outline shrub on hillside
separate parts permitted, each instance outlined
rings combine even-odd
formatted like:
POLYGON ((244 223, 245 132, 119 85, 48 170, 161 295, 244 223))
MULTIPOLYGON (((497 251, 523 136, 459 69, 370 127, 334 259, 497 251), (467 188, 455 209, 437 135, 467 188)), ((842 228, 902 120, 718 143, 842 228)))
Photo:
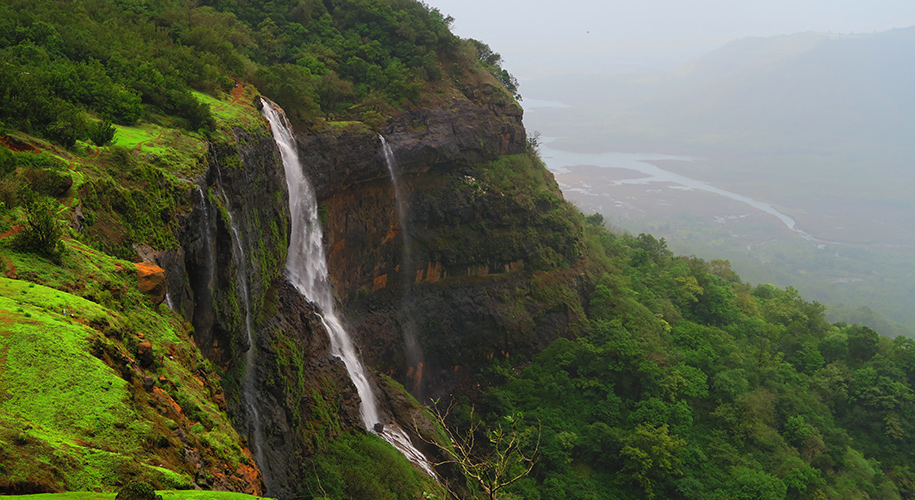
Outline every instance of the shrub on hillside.
POLYGON ((0 146, 0 179, 15 171, 17 163, 17 160, 15 156, 10 150, 0 146))
POLYGON ((0 180, 0 205, 3 208, 12 208, 18 205, 20 198, 20 194, 23 187, 22 181, 15 177, 11 177, 0 180))
POLYGON ((153 486, 149 483, 138 481, 132 481, 120 489, 114 500, 162 500, 161 496, 156 494, 153 486))
POLYGON ((62 196, 69 190, 73 183, 72 178, 68 172, 64 172, 52 169, 45 169, 29 166, 21 169, 21 176, 27 183, 31 189, 37 193, 48 196, 62 196))
POLYGON ((56 216, 58 204, 54 199, 43 196, 39 196, 27 189, 23 199, 27 212, 27 221, 24 227, 16 236, 14 242, 15 247, 19 250, 38 254, 58 263, 64 251, 64 246, 61 240, 62 230, 59 222, 56 216))
POLYGON ((48 124, 43 127, 43 133, 46 137, 68 149, 73 147, 77 140, 86 138, 87 126, 85 113, 73 105, 60 99, 53 99, 47 112, 53 117, 48 124))
POLYGON ((107 120, 103 120, 93 124, 89 127, 88 134, 91 141, 98 147, 103 147, 112 142, 116 131, 111 122, 107 120))

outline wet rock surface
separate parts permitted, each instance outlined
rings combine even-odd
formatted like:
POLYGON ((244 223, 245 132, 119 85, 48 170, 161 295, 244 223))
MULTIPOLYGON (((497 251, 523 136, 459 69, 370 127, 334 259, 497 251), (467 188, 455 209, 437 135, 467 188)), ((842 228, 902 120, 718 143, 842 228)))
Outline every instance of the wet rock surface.
POLYGON ((291 284, 281 278, 274 282, 268 293, 268 306, 274 312, 264 318, 263 327, 255 338, 258 357, 256 384, 260 388, 257 400, 265 441, 261 446, 267 462, 261 466, 267 476, 271 477, 270 494, 278 498, 295 497, 301 479, 314 472, 303 462, 289 459, 289 457, 306 457, 314 453, 318 442, 336 437, 341 428, 331 425, 321 425, 323 416, 314 412, 318 403, 324 404, 347 429, 357 429, 361 427, 359 411, 360 400, 342 362, 330 354, 329 337, 313 304, 305 300, 291 284), (314 400, 316 393, 321 398, 320 402, 314 400), (315 428, 320 429, 321 434, 315 434, 315 428))
POLYGON ((236 223, 245 259, 251 308, 254 313, 261 309, 267 289, 272 279, 282 274, 285 264, 289 222, 287 188, 275 143, 266 127, 251 131, 234 129, 234 144, 213 144, 208 155, 209 168, 205 177, 199 180, 199 189, 190 189, 187 196, 194 206, 186 218, 180 238, 183 251, 170 258, 166 263, 187 273, 187 287, 177 283, 169 288, 180 309, 195 327, 195 338, 206 357, 228 368, 238 355, 249 348, 243 328, 244 312, 236 295, 236 263, 228 212, 236 223), (176 262, 183 253, 184 262, 176 262))

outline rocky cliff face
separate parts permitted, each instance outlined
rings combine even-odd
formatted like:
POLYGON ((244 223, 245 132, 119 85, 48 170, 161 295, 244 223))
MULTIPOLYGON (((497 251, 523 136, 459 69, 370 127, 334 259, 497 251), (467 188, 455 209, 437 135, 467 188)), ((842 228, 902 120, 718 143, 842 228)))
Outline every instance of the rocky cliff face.
MULTIPOLYGON (((331 126, 298 134, 301 161, 319 196, 330 272, 349 321, 351 333, 368 367, 391 374, 416 395, 440 395, 471 383, 470 376, 492 360, 533 353, 558 336, 573 331, 582 314, 574 265, 579 245, 553 178, 528 154, 520 107, 501 90, 482 84, 435 106, 403 112, 393 117, 381 131, 394 151, 407 214, 405 228, 398 221, 394 193, 377 134, 362 125, 331 126), (419 346, 418 355, 409 348, 413 341, 419 346), (405 260, 404 241, 411 250, 405 260)), ((283 277, 289 230, 288 196, 279 155, 265 128, 252 130, 234 129, 234 143, 213 145, 208 158, 208 170, 184 226, 181 251, 159 257, 160 264, 170 268, 169 298, 195 325, 195 338, 205 355, 227 371, 226 389, 230 412, 253 448, 263 450, 261 469, 271 495, 296 496, 313 471, 289 457, 308 457, 317 452, 320 444, 360 427, 359 398, 341 362, 330 355, 328 336, 316 311, 283 277), (256 443, 252 413, 245 405, 240 382, 248 369, 253 375, 263 443, 256 443), (245 311, 252 311, 253 345, 247 343, 245 311), (255 366, 245 366, 245 351, 255 349, 255 366), (239 279, 246 270, 247 304, 239 279)), ((379 377, 375 382, 386 419, 412 431, 420 409, 394 385, 379 377)))
POLYGON ((195 338, 206 356, 227 368, 232 367, 249 347, 245 330, 246 314, 252 313, 255 327, 260 323, 256 315, 263 307, 265 292, 272 282, 284 269, 289 227, 288 194, 278 154, 268 128, 264 126, 255 130, 233 129, 234 143, 214 143, 207 156, 208 167, 197 192, 190 195, 195 203, 181 236, 185 267, 188 278, 185 284, 170 282, 170 296, 178 298, 178 306, 195 326, 195 338), (246 281, 248 308, 241 294, 240 278, 246 281))
MULTIPOLYGON (((254 387, 263 387, 267 380, 276 380, 269 357, 272 345, 259 339, 270 317, 267 305, 270 290, 282 279, 288 243, 289 221, 287 188, 276 146, 266 123, 248 129, 237 127, 232 130, 232 141, 213 143, 205 158, 206 171, 186 195, 192 205, 183 222, 179 237, 181 248, 177 251, 157 254, 154 259, 167 270, 170 306, 184 315, 194 325, 194 339, 204 356, 214 362, 222 371, 229 413, 252 452, 268 443, 256 443, 251 412, 244 403, 241 381, 249 370, 254 378, 254 387), (246 352, 256 348, 254 366, 248 366, 246 352), (254 344, 249 342, 248 325, 254 344)), ((269 408, 274 401, 257 401, 257 407, 269 408)))
MULTIPOLYGON (((204 355, 222 368, 229 411, 254 455, 261 450, 260 468, 270 494, 282 498, 300 497, 304 479, 315 475, 308 462, 289 458, 313 456, 319 445, 352 431, 362 432, 359 414, 360 399, 341 361, 330 354, 329 337, 314 306, 302 297, 283 277, 290 228, 288 195, 283 168, 273 139, 265 123, 262 128, 233 130, 233 142, 213 144, 207 156, 207 169, 197 188, 187 194, 193 205, 183 223, 181 250, 150 255, 168 270, 168 291, 172 307, 182 312, 194 325, 196 341, 204 355), (247 373, 251 377, 261 437, 256 437, 254 416, 245 399, 242 381, 247 373), (252 344, 248 342, 246 313, 253 315, 250 319, 252 344), (245 354, 254 348, 253 365, 245 354)), ((402 427, 410 429, 413 422, 424 420, 417 407, 396 387, 383 381, 375 388, 387 423, 403 419, 402 427)), ((324 153, 329 157, 347 148, 346 144, 325 145, 324 153)))
MULTIPOLYGON (((394 153, 406 209, 406 227, 401 227, 396 212, 395 195, 377 134, 362 128, 334 129, 299 135, 300 155, 317 187, 325 226, 330 271, 368 365, 392 374, 416 395, 444 395, 494 356, 532 353, 573 326, 581 312, 577 297, 538 297, 532 272, 574 264, 578 242, 574 236, 581 228, 567 227, 561 219, 550 220, 549 213, 566 210, 552 177, 525 154, 528 146, 521 120, 521 108, 502 91, 485 83, 434 107, 408 111, 392 118, 381 131, 394 153), (517 186, 498 178, 502 173, 518 175, 517 186), (507 166, 490 164, 506 157, 515 158, 507 166), (408 346, 415 339, 422 353, 412 354, 408 346), (411 252, 405 261, 403 230, 411 252)), ((560 273, 569 290, 577 290, 574 272, 560 273)))

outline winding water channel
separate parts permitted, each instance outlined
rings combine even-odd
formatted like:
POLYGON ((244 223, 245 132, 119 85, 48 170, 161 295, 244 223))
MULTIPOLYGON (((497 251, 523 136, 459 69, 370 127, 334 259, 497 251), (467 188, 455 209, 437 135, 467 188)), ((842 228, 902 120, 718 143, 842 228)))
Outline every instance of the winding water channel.
POLYGON ((550 148, 548 143, 541 146, 542 157, 550 170, 556 173, 570 173, 570 167, 587 165, 604 168, 615 168, 636 171, 644 175, 644 177, 612 181, 612 185, 642 185, 652 183, 664 183, 673 184, 672 189, 704 191, 743 203, 777 218, 790 230, 811 241, 816 240, 813 236, 797 227, 796 220, 780 212, 771 205, 685 176, 664 170, 648 162, 662 160, 695 161, 693 157, 643 153, 619 153, 615 152, 595 153, 577 153, 550 148))

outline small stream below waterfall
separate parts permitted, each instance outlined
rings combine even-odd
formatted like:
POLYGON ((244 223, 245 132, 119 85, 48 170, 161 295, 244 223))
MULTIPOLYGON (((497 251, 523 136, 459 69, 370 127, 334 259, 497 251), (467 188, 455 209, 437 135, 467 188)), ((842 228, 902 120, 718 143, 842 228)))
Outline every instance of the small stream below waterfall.
POLYGON ((320 317, 330 337, 331 353, 342 360, 362 402, 360 406, 360 414, 364 427, 371 432, 375 432, 376 424, 382 424, 381 437, 401 452, 415 465, 437 479, 432 466, 419 450, 414 447, 406 433, 395 424, 383 424, 381 419, 374 392, 365 369, 348 334, 335 310, 334 300, 328 277, 327 263, 323 245, 323 234, 318 215, 318 206, 315 192, 311 184, 304 174, 298 155, 295 138, 282 110, 263 99, 263 112, 269 123, 283 162, 289 194, 291 225, 291 233, 285 273, 288 280, 306 299, 317 305, 320 317))

